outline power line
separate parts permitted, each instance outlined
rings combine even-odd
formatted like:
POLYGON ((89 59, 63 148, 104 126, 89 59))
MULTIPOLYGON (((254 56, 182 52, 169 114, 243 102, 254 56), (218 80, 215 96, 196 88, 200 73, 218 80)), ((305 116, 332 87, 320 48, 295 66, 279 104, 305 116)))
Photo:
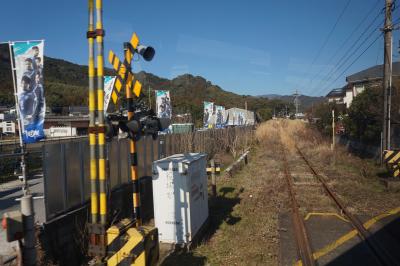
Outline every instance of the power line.
MULTIPOLYGON (((376 8, 380 3, 381 0, 377 0, 375 4, 363 18, 359 23, 353 30, 336 50, 332 55, 328 61, 329 62, 331 62, 335 57, 344 47, 353 36, 363 24, 366 20, 376 8)), ((314 80, 321 74, 322 70, 320 70, 312 79, 310 83, 309 81, 309 86, 308 90, 312 89, 311 88, 311 86, 314 80)))
POLYGON ((316 61, 319 57, 323 49, 324 49, 336 27, 347 9, 351 1, 352 0, 348 0, 346 4, 340 14, 336 20, 335 24, 334 24, 329 33, 323 44, 318 51, 307 71, 308 72, 311 70, 314 65, 316 61))
POLYGON ((339 75, 338 75, 336 79, 331 82, 328 86, 326 86, 324 90, 325 90, 335 83, 356 61, 357 63, 357 61, 374 43, 384 34, 382 33, 381 33, 366 47, 360 55, 355 58, 347 68, 339 75))
MULTIPOLYGON (((358 43, 364 35, 371 27, 379 17, 381 13, 380 11, 376 16, 371 22, 364 30, 359 36, 353 45, 349 47, 349 48, 342 56, 335 65, 336 65, 336 69, 334 68, 331 69, 320 82, 318 85, 319 88, 324 82, 328 82, 331 77, 337 72, 338 72, 341 67, 349 60, 349 54, 358 43)), ((355 53, 358 48, 359 50, 360 44, 353 53, 354 54, 355 53)), ((361 46, 366 40, 365 38, 363 43, 361 41, 361 46)))
POLYGON ((379 25, 377 28, 376 24, 373 30, 373 31, 369 33, 369 35, 365 38, 363 40, 355 49, 355 47, 368 30, 372 28, 371 27, 376 21, 381 13, 381 10, 377 15, 365 29, 357 39, 353 45, 346 51, 338 61, 336 64, 336 69, 334 68, 330 71, 327 74, 320 82, 317 88, 321 88, 324 83, 328 83, 331 78, 347 63, 350 59, 363 45, 373 34, 378 29, 379 31, 379 25), (350 55, 350 52, 352 52, 352 55, 350 55))
MULTIPOLYGON (((376 61, 375 65, 377 65, 379 60, 379 55, 381 55, 381 50, 379 45, 377 53, 376 61)), ((383 50, 383 47, 382 48, 383 50)))

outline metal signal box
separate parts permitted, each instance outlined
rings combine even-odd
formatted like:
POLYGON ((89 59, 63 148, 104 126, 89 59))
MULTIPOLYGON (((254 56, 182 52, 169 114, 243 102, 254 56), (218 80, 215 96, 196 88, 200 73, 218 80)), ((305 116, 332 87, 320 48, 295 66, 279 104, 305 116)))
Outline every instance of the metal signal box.
POLYGON ((12 242, 23 238, 23 222, 22 213, 19 211, 12 211, 4 213, 2 223, 2 228, 6 230, 7 240, 8 242, 12 242))
POLYGON ((158 229, 160 242, 180 244, 187 244, 191 242, 208 218, 209 213, 208 208, 208 195, 207 184, 206 161, 206 154, 200 153, 190 153, 186 154, 178 154, 153 162, 153 192, 155 225, 158 229))

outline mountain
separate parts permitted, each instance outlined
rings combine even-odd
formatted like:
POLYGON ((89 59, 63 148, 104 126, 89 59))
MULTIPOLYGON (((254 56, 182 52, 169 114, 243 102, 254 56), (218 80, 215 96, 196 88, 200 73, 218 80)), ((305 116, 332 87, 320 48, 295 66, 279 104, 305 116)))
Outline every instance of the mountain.
MULTIPOLYGON (((222 105, 228 108, 234 107, 245 108, 246 103, 249 110, 255 111, 259 119, 264 120, 271 118, 274 109, 284 106, 283 101, 245 95, 239 95, 225 90, 202 77, 188 74, 179 76, 171 80, 148 73, 142 71, 133 75, 142 83, 142 90, 146 95, 150 92, 154 109, 154 90, 170 90, 173 111, 175 114, 180 113, 191 113, 194 120, 198 125, 201 123, 203 111, 203 101, 211 101, 218 105, 222 105)), ((44 58, 44 73, 46 105, 50 107, 71 106, 87 105, 88 95, 87 82, 88 84, 87 66, 75 64, 64 60, 47 57, 44 58)), ((0 105, 6 105, 10 106, 14 105, 13 86, 8 55, 8 47, 0 46, 0 105)), ((105 69, 105 75, 116 75, 115 71, 111 69, 105 69)), ((123 97, 123 91, 121 97, 123 97)))
MULTIPOLYGON (((326 98, 322 96, 318 96, 316 97, 312 96, 300 95, 299 98, 300 105, 299 108, 300 112, 305 112, 305 111, 313 106, 326 100, 326 98)), ((268 94, 266 95, 261 95, 260 97, 271 99, 280 100, 286 103, 294 104, 294 96, 292 95, 284 95, 272 94, 268 94)))

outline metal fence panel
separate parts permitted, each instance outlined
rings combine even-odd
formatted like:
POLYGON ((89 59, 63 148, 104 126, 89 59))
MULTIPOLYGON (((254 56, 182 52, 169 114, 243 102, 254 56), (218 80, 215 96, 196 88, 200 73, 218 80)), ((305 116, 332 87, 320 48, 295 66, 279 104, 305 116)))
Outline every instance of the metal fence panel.
POLYGON ((121 184, 130 182, 131 177, 130 176, 130 156, 129 158, 130 152, 130 145, 128 139, 124 139, 119 141, 120 149, 120 170, 121 180, 121 184))
POLYGON ((81 158, 82 158, 83 171, 84 177, 83 176, 84 190, 84 200, 86 200, 90 198, 90 192, 91 194, 90 187, 90 149, 88 141, 89 140, 85 140, 80 142, 82 154, 81 158))
POLYGON ((142 156, 138 156, 138 166, 137 168, 138 172, 138 176, 139 178, 143 176, 144 174, 145 169, 144 167, 145 161, 144 154, 145 150, 144 143, 145 143, 142 137, 137 143, 136 141, 136 148, 137 154, 141 155, 142 156))
POLYGON ((145 140, 145 162, 145 176, 150 176, 152 175, 152 171, 153 153, 153 140, 151 136, 147 136, 145 140))
MULTIPOLYGON (((88 200, 90 196, 90 169, 89 146, 87 138, 73 141, 64 141, 60 143, 44 143, 43 167, 44 175, 46 214, 46 221, 63 212, 88 200)), ((230 144, 239 135, 245 134, 245 143, 247 143, 247 134, 250 130, 246 128, 233 128, 233 129, 199 131, 189 134, 160 135, 155 141, 150 137, 145 137, 136 143, 136 151, 138 155, 138 173, 143 209, 146 210, 143 216, 152 217, 152 189, 151 178, 153 161, 176 153, 187 152, 201 152, 212 153, 222 148, 226 150, 225 146, 218 147, 214 144, 225 140, 230 144)), ((123 189, 123 185, 131 182, 131 174, 130 141, 126 139, 114 139, 108 146, 108 156, 110 163, 110 187, 114 192, 119 185, 123 189)), ((131 201, 130 194, 127 200, 131 201)))
POLYGON ((116 187, 120 184, 121 180, 120 175, 120 167, 121 163, 120 156, 120 144, 117 139, 112 141, 112 142, 107 144, 108 150, 109 170, 110 183, 111 189, 115 188, 116 187))
POLYGON ((44 148, 45 153, 43 157, 45 163, 43 168, 44 174, 45 196, 46 204, 45 202, 46 210, 46 221, 50 218, 55 216, 55 214, 64 210, 64 179, 63 181, 64 174, 59 170, 63 169, 63 163, 62 144, 49 144, 44 148))
POLYGON ((83 171, 81 163, 80 149, 79 142, 71 142, 69 143, 65 143, 65 159, 66 197, 66 208, 68 209, 72 207, 76 206, 80 204, 82 199, 83 189, 81 181, 83 178, 83 171))

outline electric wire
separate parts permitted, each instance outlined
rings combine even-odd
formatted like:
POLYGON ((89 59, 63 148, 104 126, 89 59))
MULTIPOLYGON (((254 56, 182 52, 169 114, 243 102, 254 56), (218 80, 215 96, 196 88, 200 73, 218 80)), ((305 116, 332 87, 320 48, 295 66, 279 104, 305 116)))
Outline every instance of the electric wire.
POLYGON ((348 70, 354 63, 358 61, 359 58, 374 44, 383 34, 384 33, 380 33, 363 51, 360 55, 359 55, 352 61, 350 65, 348 65, 346 69, 343 70, 341 74, 337 76, 337 78, 330 83, 329 84, 329 85, 325 87, 324 91, 332 85, 348 70))
MULTIPOLYGON (((325 87, 326 86, 321 86, 319 91, 320 93, 321 89, 322 87, 324 89, 321 91, 325 91, 339 79, 341 75, 343 75, 360 57, 378 40, 379 36, 383 36, 382 32, 375 40, 348 66, 346 68, 339 76, 337 76, 335 80, 329 83, 329 86, 325 87)), ((319 85, 324 85, 328 83, 331 78, 333 78, 334 74, 338 72, 340 68, 344 66, 345 62, 346 62, 352 57, 350 56, 343 62, 340 65, 335 71, 331 71, 325 76, 329 78, 328 79, 324 78, 322 82, 319 83, 319 85), (323 81, 326 80, 325 84, 323 81)), ((385 8, 383 8, 369 25, 363 33, 356 42, 357 43, 362 36, 370 27, 376 20, 379 16, 379 15, 385 11, 385 8)), ((356 53, 359 48, 361 48, 362 44, 372 36, 373 32, 371 32, 369 36, 363 40, 363 41, 357 48, 353 53, 354 54, 356 53)), ((392 11, 394 11, 398 8, 397 1, 398 0, 395 0, 392 5, 392 11)), ((351 51, 354 46, 349 49, 348 51, 341 59, 348 55, 349 51, 351 51)), ((393 22, 392 26, 400 22, 397 22, 400 18, 393 22)), ((318 94, 316 93, 314 92, 314 94, 318 94)))
POLYGON ((342 10, 336 21, 330 31, 327 37, 322 45, 318 51, 311 64, 308 68, 308 69, 306 73, 310 72, 310 71, 319 57, 320 57, 321 53, 327 44, 335 29, 348 7, 352 0, 348 0, 346 4, 342 10))
POLYGON ((335 76, 335 74, 339 72, 341 68, 345 66, 345 65, 352 57, 372 36, 379 28, 380 22, 379 25, 374 26, 372 31, 360 42, 360 41, 367 31, 371 29, 373 25, 382 13, 380 11, 371 22, 365 29, 357 39, 353 45, 349 47, 349 48, 342 56, 335 65, 337 66, 325 75, 325 76, 320 82, 316 88, 320 88, 318 92, 335 76))
MULTIPOLYGON (((376 8, 380 3, 380 0, 377 0, 374 5, 367 13, 359 23, 347 37, 342 43, 335 51, 329 59, 328 62, 331 62, 336 56, 345 46, 353 36, 368 18, 369 16, 370 18, 371 14, 376 8)), ((322 68, 311 80, 309 83, 307 91, 308 90, 309 91, 310 90, 312 86, 311 86, 315 79, 319 76, 320 76, 323 71, 322 68)))
MULTIPOLYGON (((379 17, 380 13, 379 13, 369 25, 365 29, 359 36, 352 46, 350 46, 347 50, 336 63, 335 66, 337 67, 332 68, 324 77, 320 82, 317 87, 319 88, 324 84, 328 82, 332 77, 334 75, 339 71, 340 71, 340 68, 344 66, 344 64, 348 62, 351 57, 351 54, 355 54, 359 48, 363 45, 370 35, 366 38, 360 43, 359 43, 361 39, 365 34, 371 27, 379 17), (359 45, 356 47, 357 43, 359 45)), ((375 32, 376 28, 376 26, 374 30, 375 32)))

